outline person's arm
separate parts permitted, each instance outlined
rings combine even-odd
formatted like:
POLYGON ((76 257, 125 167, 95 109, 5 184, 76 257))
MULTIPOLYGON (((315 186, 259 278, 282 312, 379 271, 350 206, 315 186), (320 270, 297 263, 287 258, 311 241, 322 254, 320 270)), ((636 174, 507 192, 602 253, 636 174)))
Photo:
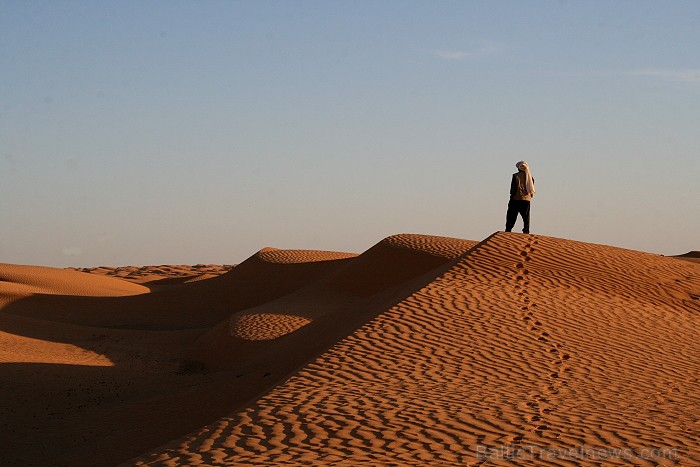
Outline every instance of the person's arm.
POLYGON ((517 184, 516 175, 515 173, 512 177, 510 191, 510 198, 513 199, 513 198, 517 192, 517 184))

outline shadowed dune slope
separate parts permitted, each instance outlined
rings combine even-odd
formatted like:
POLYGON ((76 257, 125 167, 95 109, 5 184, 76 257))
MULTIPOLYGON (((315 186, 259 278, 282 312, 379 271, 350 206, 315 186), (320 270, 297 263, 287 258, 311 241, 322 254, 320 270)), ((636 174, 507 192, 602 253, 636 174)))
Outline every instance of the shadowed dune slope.
POLYGON ((386 238, 332 274, 290 294, 232 315, 202 336, 197 357, 212 367, 221 368, 244 368, 274 366, 280 352, 284 352, 287 358, 282 362, 281 367, 294 369, 316 353, 324 349, 375 315, 414 291, 416 287, 434 278, 440 269, 474 246, 477 242, 452 238, 413 234, 401 234, 386 238), (278 338, 300 331, 284 340, 278 338), (256 355, 255 359, 248 358, 251 353, 256 355))
MULTIPOLYGON (((696 344, 700 325, 700 266, 644 253, 541 236, 498 232, 459 258, 395 290, 408 294, 380 312, 389 299, 363 302, 376 316, 351 333, 352 320, 342 320, 352 307, 333 317, 335 327, 346 327, 347 335, 272 390, 216 421, 124 465, 363 465, 461 465, 485 461, 513 465, 599 465, 602 460, 586 448, 609 454, 604 462, 645 465, 700 465, 700 350, 696 344), (523 447, 517 457, 504 458, 504 447, 523 447)), ((323 337, 322 309, 318 317, 290 334, 267 341, 247 341, 253 344, 287 342, 290 353, 298 343, 294 336, 315 337, 305 332, 317 325, 316 340, 323 337)), ((357 289, 350 286, 348 296, 358 300, 357 289)), ((278 362, 289 357, 279 349, 278 362)))
MULTIPOLYGON (((205 424, 238 406, 269 383, 257 372, 238 379, 239 371, 212 371, 192 357, 193 344, 206 328, 235 312, 276 298, 330 274, 357 254, 265 248, 227 274, 211 279, 134 297, 82 297, 55 295, 26 296, 0 306, 0 409, 3 416, 0 425, 0 465, 111 465, 205 424), (155 419, 160 426, 154 430, 151 424, 155 419)), ((57 269, 60 277, 74 278, 75 284, 67 280, 63 290, 74 293, 85 288, 85 284, 122 284, 119 279, 57 269)), ((21 279, 28 283, 43 285, 43 269, 39 268, 39 274, 21 279)), ((127 286, 142 291, 141 286, 123 282, 127 286)), ((42 286, 42 291, 57 290, 42 286)))
MULTIPOLYGON (((26 317, 98 327, 134 329, 161 330, 208 328, 233 313, 279 297, 329 274, 357 255, 349 253, 293 250, 280 250, 272 248, 265 248, 225 274, 205 280, 197 281, 139 296, 114 298, 74 297, 39 295, 17 302, 9 312, 26 317)), ((122 282, 131 287, 147 290, 143 287, 114 279, 68 271, 63 271, 67 274, 80 274, 90 280, 122 282)))
POLYGON ((671 257, 675 258, 692 262, 699 263, 700 263, 700 251, 691 251, 685 254, 673 256, 671 257))
POLYGON ((6 302, 16 298, 37 294, 73 295, 78 296, 118 296, 142 294, 150 291, 145 287, 115 278, 91 275, 70 270, 36 266, 29 266, 0 263, 0 303, 6 302))
POLYGON ((329 286, 341 291, 363 296, 368 296, 380 291, 400 284, 411 278, 426 272, 460 256, 474 246, 478 242, 446 237, 412 234, 400 234, 386 238, 361 255, 337 273, 329 282, 329 286))
MULTIPOLYGON (((303 365, 376 314, 385 310, 435 277, 434 263, 443 267, 474 242, 426 236, 402 235, 379 243, 402 243, 389 249, 418 258, 437 255, 439 261, 413 268, 408 276, 401 263, 392 263, 394 255, 380 255, 343 274, 381 278, 384 273, 400 273, 411 280, 367 297, 341 292, 328 285, 330 277, 337 284, 334 272, 350 267, 355 255, 342 253, 265 249, 227 274, 230 285, 224 292, 244 295, 227 299, 240 307, 246 293, 259 298, 262 303, 239 312, 232 306, 225 310, 231 317, 202 336, 203 329, 153 330, 107 327, 83 326, 78 316, 45 320, 61 314, 55 302, 30 300, 36 313, 26 313, 28 298, 0 311, 0 363, 0 379, 14 382, 3 387, 2 401, 12 407, 9 421, 14 429, 2 434, 7 449, 0 455, 2 461, 27 465, 111 465, 202 426, 256 398, 284 380, 303 365), (37 439, 52 440, 33 448, 37 439), (160 427, 154 431, 152 421, 160 427)), ((91 311, 104 315, 110 308, 127 316, 131 313, 152 313, 142 302, 105 302, 91 311), (128 304, 139 304, 130 310, 128 304)), ((184 299, 170 310, 175 319, 188 302, 197 305, 194 311, 209 306, 222 295, 200 293, 184 299)), ((210 279, 202 283, 222 284, 222 280, 210 279)), ((180 293, 199 289, 181 286, 180 293)), ((154 292, 150 297, 174 295, 154 292)), ((219 286, 208 290, 224 294, 219 286)), ((55 297, 70 301, 73 297, 55 297)))

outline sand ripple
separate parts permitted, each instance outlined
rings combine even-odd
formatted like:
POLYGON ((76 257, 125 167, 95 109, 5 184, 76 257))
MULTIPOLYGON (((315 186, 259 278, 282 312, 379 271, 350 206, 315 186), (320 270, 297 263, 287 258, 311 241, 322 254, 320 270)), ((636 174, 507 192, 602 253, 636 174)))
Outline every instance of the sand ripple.
POLYGON ((690 305, 700 284, 700 270, 695 265, 642 253, 539 236, 501 233, 493 236, 456 261, 446 272, 334 345, 292 377, 244 409, 128 464, 133 465, 229 464, 234 465, 463 465, 488 461, 500 464, 533 465, 627 464, 646 465, 700 465, 700 351, 697 345, 700 314, 690 305))
POLYGON ((276 339, 297 330, 311 322, 311 319, 301 316, 266 313, 249 314, 237 315, 231 318, 229 326, 231 335, 241 339, 255 341, 276 339))

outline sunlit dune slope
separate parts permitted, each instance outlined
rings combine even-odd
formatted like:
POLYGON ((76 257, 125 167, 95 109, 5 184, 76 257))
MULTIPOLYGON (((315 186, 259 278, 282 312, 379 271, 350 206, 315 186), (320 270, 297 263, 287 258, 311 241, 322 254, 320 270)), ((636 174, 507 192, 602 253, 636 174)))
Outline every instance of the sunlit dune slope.
POLYGON ((14 298, 37 294, 69 295, 80 296, 120 296, 140 294, 150 291, 142 286, 114 278, 92 275, 70 270, 36 266, 29 266, 0 263, 0 303, 14 298))
MULTIPOLYGON (((288 312, 311 320, 295 332, 265 341, 249 341, 253 344, 288 342, 275 353, 279 362, 287 361, 303 340, 322 340, 331 329, 345 328, 348 333, 272 390, 222 418, 124 465, 295 465, 318 464, 349 465, 459 465, 483 461, 505 464, 600 464, 601 458, 587 457, 582 448, 617 450, 631 457, 607 459, 611 463, 700 465, 700 348, 696 345, 700 323, 700 265, 617 248, 533 235, 497 233, 462 256, 398 287, 409 294, 383 309, 391 299, 364 302, 364 316, 375 315, 352 333, 349 314, 362 308, 323 306, 304 314, 303 299, 310 310, 310 298, 299 297, 299 307, 263 308, 262 317, 288 312), (524 447, 520 457, 504 459, 504 446, 524 447), (332 313, 334 326, 321 326, 324 313, 332 313)), ((362 297, 364 291, 350 289, 346 296, 362 297)), ((329 283, 344 273, 340 269, 329 283)))

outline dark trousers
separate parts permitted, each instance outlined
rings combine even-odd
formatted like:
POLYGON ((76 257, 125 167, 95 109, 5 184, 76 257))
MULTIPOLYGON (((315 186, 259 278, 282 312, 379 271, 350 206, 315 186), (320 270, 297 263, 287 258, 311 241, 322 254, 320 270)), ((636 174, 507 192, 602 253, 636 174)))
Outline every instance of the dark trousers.
POLYGON ((508 208, 506 216, 506 232, 511 232, 517 219, 518 213, 523 217, 523 233, 529 233, 530 221, 530 201, 526 200, 510 200, 508 204, 508 208))

